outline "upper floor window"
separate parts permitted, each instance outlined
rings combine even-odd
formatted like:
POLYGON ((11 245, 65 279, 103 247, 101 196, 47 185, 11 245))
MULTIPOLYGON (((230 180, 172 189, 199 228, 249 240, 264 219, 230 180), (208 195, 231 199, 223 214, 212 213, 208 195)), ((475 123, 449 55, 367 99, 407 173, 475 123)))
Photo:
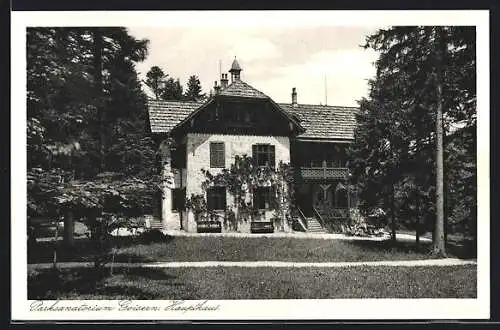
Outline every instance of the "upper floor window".
POLYGON ((226 208, 226 188, 222 186, 214 186, 216 187, 211 187, 207 189, 207 209, 210 210, 225 210, 226 208))
POLYGON ((224 168, 225 166, 225 149, 224 142, 211 142, 210 145, 210 167, 213 168, 224 168))
POLYGON ((256 165, 259 166, 268 166, 274 169, 275 165, 275 146, 268 144, 257 144, 252 146, 252 156, 256 165))
POLYGON ((255 120, 254 115, 255 117, 255 111, 252 105, 235 103, 230 103, 225 106, 222 116, 224 122, 229 126, 246 127, 252 126, 255 120))

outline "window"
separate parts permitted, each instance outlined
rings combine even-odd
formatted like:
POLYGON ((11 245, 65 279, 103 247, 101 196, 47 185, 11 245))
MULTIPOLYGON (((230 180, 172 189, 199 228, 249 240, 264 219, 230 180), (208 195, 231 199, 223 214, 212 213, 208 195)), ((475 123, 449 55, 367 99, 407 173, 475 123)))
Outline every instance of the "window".
POLYGON ((271 192, 270 187, 256 187, 253 192, 253 204, 254 208, 259 209, 269 209, 270 207, 271 199, 270 190, 271 192))
POLYGON ((180 211, 184 210, 185 194, 185 188, 176 188, 172 189, 172 210, 176 211, 180 211))
POLYGON ((222 142, 211 142, 210 145, 210 167, 213 168, 224 168, 225 166, 225 150, 224 143, 222 142))
POLYGON ((253 145, 252 156, 256 165, 259 166, 265 166, 267 165, 274 169, 275 165, 275 146, 268 144, 255 144, 257 145, 253 145))
POLYGON ((208 210, 225 210, 226 208, 226 191, 225 187, 212 187, 207 189, 207 206, 208 210))

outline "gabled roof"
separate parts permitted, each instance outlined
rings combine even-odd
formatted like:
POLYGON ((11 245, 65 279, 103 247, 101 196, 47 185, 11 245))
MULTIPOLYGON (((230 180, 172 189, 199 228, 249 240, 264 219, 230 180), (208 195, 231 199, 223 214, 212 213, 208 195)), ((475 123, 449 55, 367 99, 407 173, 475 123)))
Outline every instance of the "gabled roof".
POLYGON ((356 125, 356 121, 355 114, 359 109, 354 107, 331 106, 298 104, 295 108, 290 104, 279 103, 279 107, 299 118, 300 123, 305 130, 305 132, 299 135, 298 138, 319 139, 333 139, 350 140, 354 139, 354 132, 356 125))
POLYGON ((203 104, 202 102, 184 101, 168 101, 148 99, 148 104, 149 118, 151 130, 152 133, 166 133, 171 131, 173 127, 174 127, 186 118, 203 104))
MULTIPOLYGON (((281 103, 277 105, 290 116, 294 116, 299 120, 299 124, 306 130, 297 137, 307 139, 330 140, 350 140, 354 139, 354 131, 356 124, 355 114, 359 108, 349 107, 314 105, 308 105, 300 104, 295 107, 290 104, 281 103)), ((149 99, 148 103, 151 131, 153 133, 168 133, 175 127, 187 119, 203 106, 211 101, 206 102, 168 101, 161 101, 149 99)))
POLYGON ((240 80, 236 80, 231 83, 228 87, 222 90, 218 95, 223 96, 239 97, 250 98, 264 99, 268 99, 269 97, 248 84, 240 80))

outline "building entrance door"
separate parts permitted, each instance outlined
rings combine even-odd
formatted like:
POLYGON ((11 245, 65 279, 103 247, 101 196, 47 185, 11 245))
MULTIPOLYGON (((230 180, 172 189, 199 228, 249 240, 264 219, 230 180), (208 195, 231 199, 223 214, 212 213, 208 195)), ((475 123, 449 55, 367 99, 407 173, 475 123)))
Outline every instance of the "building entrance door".
POLYGON ((297 203, 299 207, 305 216, 308 217, 313 216, 313 195, 311 191, 311 185, 309 184, 303 184, 298 190, 296 197, 297 203))

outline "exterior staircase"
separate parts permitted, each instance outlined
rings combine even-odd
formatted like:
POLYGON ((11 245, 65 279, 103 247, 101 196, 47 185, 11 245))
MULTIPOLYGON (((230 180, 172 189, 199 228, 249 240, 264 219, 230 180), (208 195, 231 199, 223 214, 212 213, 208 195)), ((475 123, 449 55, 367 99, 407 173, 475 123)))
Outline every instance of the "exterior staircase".
POLYGON ((318 220, 314 217, 306 217, 307 227, 307 232, 312 233, 324 233, 326 232, 318 220))

